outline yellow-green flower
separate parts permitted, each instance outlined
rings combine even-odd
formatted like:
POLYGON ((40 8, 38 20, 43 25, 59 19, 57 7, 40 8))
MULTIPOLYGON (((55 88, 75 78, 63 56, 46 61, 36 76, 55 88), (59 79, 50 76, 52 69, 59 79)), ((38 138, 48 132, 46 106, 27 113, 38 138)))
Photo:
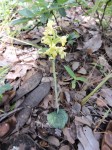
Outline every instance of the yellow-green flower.
POLYGON ((65 47, 64 47, 66 43, 67 36, 61 36, 63 37, 58 36, 56 31, 53 27, 54 23, 53 21, 49 21, 47 24, 47 28, 46 26, 44 33, 44 36, 41 41, 43 43, 48 45, 49 47, 50 48, 43 53, 47 55, 51 58, 49 59, 55 59, 57 55, 61 55, 59 56, 63 59, 66 55, 65 51, 64 53, 65 47), (60 45, 60 47, 56 45, 59 43, 63 44, 62 45, 61 47, 60 45))
POLYGON ((53 28, 54 23, 51 19, 47 24, 47 28, 46 26, 44 33, 45 36, 50 35, 54 35, 55 31, 53 28))
POLYGON ((62 36, 61 38, 60 36, 60 41, 62 44, 62 46, 66 46, 65 45, 67 41, 67 36, 62 36))

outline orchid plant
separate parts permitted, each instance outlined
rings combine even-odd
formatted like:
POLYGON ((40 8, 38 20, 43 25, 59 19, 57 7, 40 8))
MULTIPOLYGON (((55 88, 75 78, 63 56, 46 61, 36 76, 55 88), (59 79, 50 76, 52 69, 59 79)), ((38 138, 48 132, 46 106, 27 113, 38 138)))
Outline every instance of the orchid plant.
POLYGON ((48 114, 47 118, 50 125, 55 128, 63 128, 67 122, 68 118, 68 116, 66 112, 62 109, 59 109, 59 102, 58 93, 57 84, 56 69, 56 65, 55 61, 57 56, 59 55, 61 58, 62 59, 66 56, 66 52, 64 51, 65 49, 65 45, 67 40, 67 36, 58 36, 56 29, 52 27, 56 24, 51 20, 47 23, 47 27, 45 27, 44 35, 41 41, 43 43, 49 46, 49 48, 44 52, 43 53, 43 54, 48 55, 50 60, 52 61, 53 73, 54 82, 55 98, 55 108, 58 110, 53 112, 49 114, 48 114), (61 44, 61 46, 56 46, 60 44, 61 44))

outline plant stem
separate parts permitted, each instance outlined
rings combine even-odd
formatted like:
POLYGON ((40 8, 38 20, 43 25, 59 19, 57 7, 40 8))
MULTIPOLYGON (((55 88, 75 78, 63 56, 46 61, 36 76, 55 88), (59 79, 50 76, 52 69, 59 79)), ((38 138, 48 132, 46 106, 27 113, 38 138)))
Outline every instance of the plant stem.
POLYGON ((88 103, 88 101, 93 94, 97 92, 97 90, 98 90, 102 87, 105 82, 111 78, 112 78, 112 73, 111 73, 107 75, 98 85, 93 91, 82 100, 81 104, 84 105, 87 101, 88 103))
POLYGON ((55 106, 57 109, 57 113, 59 109, 58 98, 57 85, 56 71, 55 66, 55 60, 56 59, 52 60, 53 74, 54 81, 55 95, 55 106))

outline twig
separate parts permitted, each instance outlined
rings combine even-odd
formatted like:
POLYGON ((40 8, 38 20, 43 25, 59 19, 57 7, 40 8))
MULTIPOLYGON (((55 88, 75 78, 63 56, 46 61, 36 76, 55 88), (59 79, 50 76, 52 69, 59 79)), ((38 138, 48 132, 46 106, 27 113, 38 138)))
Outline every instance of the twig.
POLYGON ((1 116, 0 114, 0 122, 1 122, 8 117, 21 110, 22 109, 24 108, 21 107, 19 108, 18 108, 10 112, 2 114, 1 116))

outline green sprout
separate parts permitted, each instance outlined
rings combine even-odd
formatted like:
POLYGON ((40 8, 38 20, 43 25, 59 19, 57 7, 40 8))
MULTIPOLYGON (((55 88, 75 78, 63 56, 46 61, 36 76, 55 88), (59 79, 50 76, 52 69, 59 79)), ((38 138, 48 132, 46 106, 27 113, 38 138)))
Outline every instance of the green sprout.
POLYGON ((56 29, 53 28, 53 26, 55 23, 51 20, 47 23, 47 27, 45 27, 44 35, 41 41, 43 43, 49 46, 49 48, 45 51, 43 52, 41 51, 42 54, 48 55, 50 60, 52 61, 53 73, 54 82, 55 98, 55 108, 58 110, 53 112, 49 114, 48 113, 47 119, 50 125, 55 128, 64 128, 65 124, 67 123, 68 117, 67 113, 62 109, 59 109, 59 101, 58 94, 57 83, 56 70, 56 66, 55 61, 57 56, 59 55, 61 58, 62 60, 66 55, 65 51, 64 53, 65 47, 64 47, 65 45, 67 40, 67 36, 58 36, 56 29), (57 46, 60 44, 61 44, 61 46, 57 46))
POLYGON ((87 79, 83 77, 77 77, 73 71, 72 71, 70 67, 66 66, 64 66, 66 70, 71 77, 72 79, 72 83, 71 81, 72 85, 72 87, 74 90, 78 81, 85 82, 87 81, 87 79))

